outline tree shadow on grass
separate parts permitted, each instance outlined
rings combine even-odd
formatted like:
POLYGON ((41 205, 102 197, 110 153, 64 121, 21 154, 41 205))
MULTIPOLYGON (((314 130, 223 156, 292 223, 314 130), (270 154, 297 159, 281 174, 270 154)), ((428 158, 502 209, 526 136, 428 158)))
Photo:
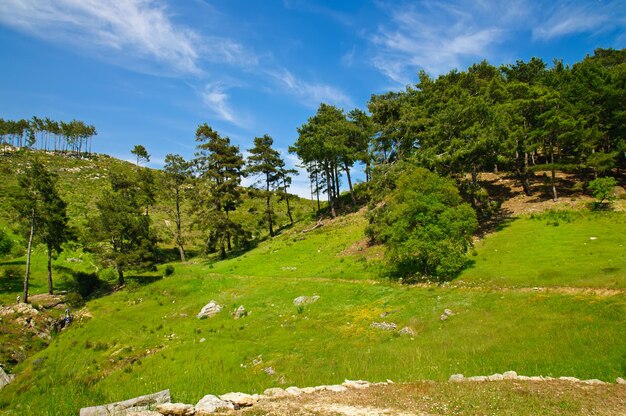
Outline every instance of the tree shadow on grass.
POLYGON ((136 282, 137 285, 144 286, 150 284, 163 279, 163 276, 159 275, 133 275, 129 276, 126 276, 125 279, 126 285, 130 282, 136 282))

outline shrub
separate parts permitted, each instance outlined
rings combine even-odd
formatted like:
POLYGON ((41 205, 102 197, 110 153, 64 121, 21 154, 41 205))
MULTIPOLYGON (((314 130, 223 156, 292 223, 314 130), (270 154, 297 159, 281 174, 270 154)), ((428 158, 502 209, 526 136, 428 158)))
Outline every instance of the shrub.
POLYGON ((77 271, 72 273, 73 281, 74 291, 84 298, 88 297, 96 290, 101 286, 102 282, 98 277, 97 273, 90 273, 77 271))
POLYGON ((602 178, 598 178, 590 182, 588 187, 592 192, 595 198, 598 199, 601 205, 605 200, 611 201, 614 197, 614 189, 617 184, 615 178, 611 177, 606 177, 602 178))
POLYGON ((164 276, 167 277, 173 275, 175 271, 175 269, 173 265, 167 265, 164 270, 164 276))
POLYGON ((401 173, 381 203, 371 210, 370 224, 366 232, 372 238, 385 244, 387 248, 386 255, 391 274, 397 277, 416 277, 439 280, 449 280, 458 274, 467 264, 466 252, 472 242, 472 236, 478 225, 475 212, 468 204, 464 203, 453 181, 409 164, 402 164, 398 167, 401 173))
POLYGON ((13 242, 9 236, 4 230, 0 229, 0 257, 3 257, 10 253, 13 247, 13 242))
POLYGON ((80 294, 80 293, 75 292, 71 292, 66 296, 65 301, 70 307, 74 308, 78 308, 83 307, 85 303, 84 299, 80 294))

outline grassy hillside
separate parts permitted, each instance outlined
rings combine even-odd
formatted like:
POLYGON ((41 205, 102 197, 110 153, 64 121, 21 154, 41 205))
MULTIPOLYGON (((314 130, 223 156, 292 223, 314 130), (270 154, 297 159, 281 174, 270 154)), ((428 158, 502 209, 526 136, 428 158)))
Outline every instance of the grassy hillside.
MULTIPOLYGON (((43 407, 51 414, 69 414, 82 406, 118 400, 170 387, 174 400, 193 403, 207 393, 222 393, 233 390, 257 392, 272 386, 330 384, 348 378, 405 381, 420 379, 446 380, 453 373, 476 375, 515 370, 521 374, 594 378, 610 381, 624 374, 626 342, 622 329, 626 326, 626 297, 622 294, 613 295, 538 293, 514 289, 518 286, 530 287, 538 283, 531 272, 508 285, 506 279, 495 280, 508 291, 471 287, 407 286, 375 279, 376 248, 357 249, 362 239, 363 214, 355 214, 309 232, 303 224, 241 256, 221 262, 199 261, 175 265, 175 275, 152 282, 149 275, 131 288, 90 302, 86 309, 92 317, 54 339, 51 346, 17 368, 18 379, 0 393, 3 408, 9 413, 40 414, 43 407), (226 307, 217 317, 199 321, 194 315, 212 299, 226 307), (412 328, 414 336, 371 328, 371 323, 385 321, 412 328), (303 295, 321 295, 320 301, 300 308, 293 305, 293 298, 303 295), (242 304, 251 315, 235 321, 229 313, 242 304), (445 308, 455 313, 445 321, 439 320, 445 308), (269 375, 263 370, 269 367, 276 373, 269 375)), ((536 244, 532 237, 545 238, 545 229, 562 233, 569 229, 546 225, 544 220, 518 219, 519 226, 535 229, 527 235, 526 244, 536 244)), ((487 248, 514 226, 515 222, 501 232, 487 237, 477 250, 477 266, 468 272, 477 273, 479 263, 497 269, 487 248)), ((586 219, 569 223, 574 229, 578 223, 586 233, 593 222, 602 230, 604 217, 586 219)), ((532 272, 537 260, 529 256, 515 266, 532 272)), ((563 277, 557 283, 573 287, 578 279, 563 277)), ((624 222, 613 227, 623 232, 624 222)), ((600 285, 600 277, 591 280, 600 285)))
MULTIPOLYGON (((368 246, 362 232, 367 219, 361 211, 314 227, 316 222, 302 221, 273 238, 261 241, 256 248, 219 262, 215 257, 196 257, 185 263, 174 262, 175 274, 163 278, 164 264, 154 273, 130 276, 126 288, 88 302, 70 328, 54 337, 49 347, 10 369, 17 374, 15 381, 0 392, 0 414, 74 415, 80 407, 120 400, 169 388, 175 401, 194 403, 207 393, 220 394, 229 391, 261 392, 270 386, 306 386, 336 383, 348 379, 411 381, 422 379, 445 381, 451 374, 482 375, 513 370, 525 375, 564 376, 612 381, 626 373, 626 291, 626 264, 623 247, 626 224, 623 212, 603 213, 561 212, 521 217, 504 223, 502 229, 483 238, 468 256, 475 263, 450 285, 406 285, 380 278, 382 247, 368 246), (200 320, 195 316, 212 299, 225 308, 216 317, 200 320), (320 295, 318 302, 296 307, 294 297, 320 295), (397 331, 387 331, 371 327, 371 323, 396 323, 397 331), (234 321, 231 313, 242 304, 250 315, 234 321), (454 313, 446 319, 440 318, 446 308, 454 313), (399 328, 410 327, 410 335, 400 334, 399 328), (529 289, 535 287, 553 287, 550 291, 529 289)), ((96 268, 90 255, 77 249, 63 254, 57 261, 59 271, 96 268)), ((8 282, 1 273, 9 267, 21 266, 22 258, 0 263, 0 303, 12 303, 19 292, 19 280, 8 282)), ((33 291, 45 291, 43 252, 35 252, 33 291)), ((507 392, 493 390, 478 393, 495 400, 507 392)))

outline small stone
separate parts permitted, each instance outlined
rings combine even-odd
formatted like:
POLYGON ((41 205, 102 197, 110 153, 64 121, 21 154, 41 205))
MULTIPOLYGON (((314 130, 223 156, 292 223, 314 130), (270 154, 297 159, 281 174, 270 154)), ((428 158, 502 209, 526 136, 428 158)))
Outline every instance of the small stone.
POLYGON ((522 375, 518 375, 517 378, 517 380, 528 381, 532 380, 531 379, 531 377, 522 375))
POLYGON ((399 334, 403 335, 407 335, 411 337, 413 337, 416 335, 415 331, 411 328, 407 326, 404 326, 399 332, 399 334))
POLYGON ((230 402, 222 400, 216 396, 212 395, 206 395, 196 404, 195 409, 196 411, 195 416, 203 416, 212 414, 216 412, 221 409, 227 409, 234 410, 235 406, 230 402))
POLYGON ((350 388, 361 389, 365 389, 370 387, 370 383, 366 381, 362 380, 346 380, 341 384, 344 386, 350 388))
POLYGON ((370 327, 378 329, 387 330, 395 330, 397 326, 395 323, 379 322, 374 322, 370 324, 370 327))
POLYGON ((263 371, 267 374, 271 376, 271 375, 275 375, 275 370, 270 366, 268 367, 263 368, 263 371))
POLYGON ((212 300, 207 304, 206 304, 198 314, 197 317, 199 319, 208 318, 214 316, 221 311, 222 307, 213 300, 212 300))
POLYGON ((559 377, 559 380, 574 382, 578 382, 581 381, 577 378, 573 377, 562 376, 564 377, 559 377))
POLYGON ((241 305, 235 310, 233 314, 233 318, 236 320, 246 316, 248 315, 248 312, 243 305, 241 305))
POLYGON ((305 387, 301 389, 304 394, 311 394, 317 391, 315 387, 305 387))
POLYGON ((206 341, 206 339, 205 338, 201 338, 199 341, 199 343, 202 343, 206 341))
POLYGON ((309 304, 317 302, 320 298, 320 296, 316 295, 312 296, 300 296, 296 298, 292 301, 295 306, 300 306, 305 304, 309 304))
POLYGON ((275 388, 269 388, 264 391, 264 395, 270 397, 278 398, 280 397, 284 397, 288 395, 284 389, 277 387, 273 387, 275 388))
POLYGON ((517 378, 517 373, 514 371, 508 371, 503 373, 503 378, 506 380, 513 380, 517 378))
POLYGON ((452 316, 453 314, 452 310, 448 309, 445 309, 444 312, 444 314, 448 316, 452 316))
POLYGON ((533 381, 544 381, 543 377, 539 376, 532 376, 528 378, 530 379, 528 380, 533 381))
POLYGON ((488 381, 487 377, 485 376, 473 376, 466 378, 467 381, 471 381, 480 382, 488 381))
POLYGON ((504 376, 501 374, 498 373, 491 375, 487 377, 488 381, 499 381, 504 380, 504 376))
POLYGON ((297 387, 293 386, 291 387, 289 387, 284 391, 288 394, 294 396, 298 396, 302 394, 303 393, 301 389, 297 387))
POLYGON ((460 382, 464 381, 464 377, 463 374, 455 374, 451 375, 448 381, 449 382, 460 382))
POLYGON ((617 377, 616 380, 616 384, 626 384, 626 380, 625 379, 621 377, 617 377))
POLYGON ((245 407, 253 405, 259 400, 248 394, 237 392, 228 393, 218 396, 222 400, 231 402, 237 407, 245 407))
POLYGON ((163 415, 168 416, 190 416, 194 415, 195 411, 194 406, 188 404, 178 403, 164 403, 156 406, 156 410, 163 415))
POLYGON ((448 319, 448 315, 444 314, 442 314, 439 319, 441 320, 439 321, 444 321, 448 319))
POLYGON ((347 391, 347 388, 345 386, 341 385, 330 385, 325 387, 325 390, 333 392, 343 392, 347 391))
POLYGON ((583 380, 582 383, 592 385, 601 385, 606 384, 605 382, 598 379, 591 379, 587 380, 583 380))

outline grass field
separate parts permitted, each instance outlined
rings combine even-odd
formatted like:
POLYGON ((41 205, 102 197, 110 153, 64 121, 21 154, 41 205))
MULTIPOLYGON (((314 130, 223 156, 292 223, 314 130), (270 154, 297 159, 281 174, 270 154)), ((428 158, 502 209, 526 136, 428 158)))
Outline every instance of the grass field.
POLYGON ((55 338, 49 347, 17 367, 17 380, 0 393, 0 412, 7 414, 71 414, 83 406, 114 401, 169 388, 175 401, 193 403, 205 394, 232 391, 258 392, 273 386, 332 384, 348 379, 411 381, 420 379, 445 380, 452 374, 481 375, 512 370, 525 375, 570 376, 613 381, 626 373, 626 297, 582 294, 535 293, 514 288, 553 285, 567 286, 624 287, 623 251, 619 250, 619 236, 625 234, 622 213, 600 215, 572 214, 576 219, 548 225, 554 218, 518 219, 482 241, 476 249, 475 266, 462 275, 460 287, 408 286, 377 278, 377 261, 382 253, 378 247, 359 250, 365 220, 358 213, 305 233, 312 225, 301 224, 245 254, 225 261, 195 260, 186 264, 175 263, 175 275, 161 279, 149 276, 129 278, 138 282, 112 295, 90 301, 86 309, 91 316, 55 338), (604 280, 605 257, 589 254, 585 271, 580 250, 567 251, 572 241, 596 235, 605 251, 617 269, 612 280, 604 280), (564 273, 548 281, 536 269, 543 266, 540 247, 550 236, 552 255, 564 273), (371 328, 370 323, 386 321, 413 328, 414 337, 371 328), (199 321, 194 315, 212 299, 226 308, 214 318, 199 321), (320 295, 320 301, 300 308, 293 305, 293 298, 302 295, 320 295), (229 313, 242 304, 251 315, 235 321, 229 313), (445 308, 455 313, 446 322, 439 319, 445 308), (513 247, 523 247, 527 255, 517 255, 513 247), (273 376, 262 370, 272 366, 273 376), (506 269, 504 277, 496 271, 506 269))
POLYGON ((478 243, 471 259, 475 263, 461 275, 459 280, 470 284, 512 287, 557 286, 616 288, 626 288, 626 215, 622 212, 597 212, 553 211, 507 222, 501 232, 489 236, 478 243))

